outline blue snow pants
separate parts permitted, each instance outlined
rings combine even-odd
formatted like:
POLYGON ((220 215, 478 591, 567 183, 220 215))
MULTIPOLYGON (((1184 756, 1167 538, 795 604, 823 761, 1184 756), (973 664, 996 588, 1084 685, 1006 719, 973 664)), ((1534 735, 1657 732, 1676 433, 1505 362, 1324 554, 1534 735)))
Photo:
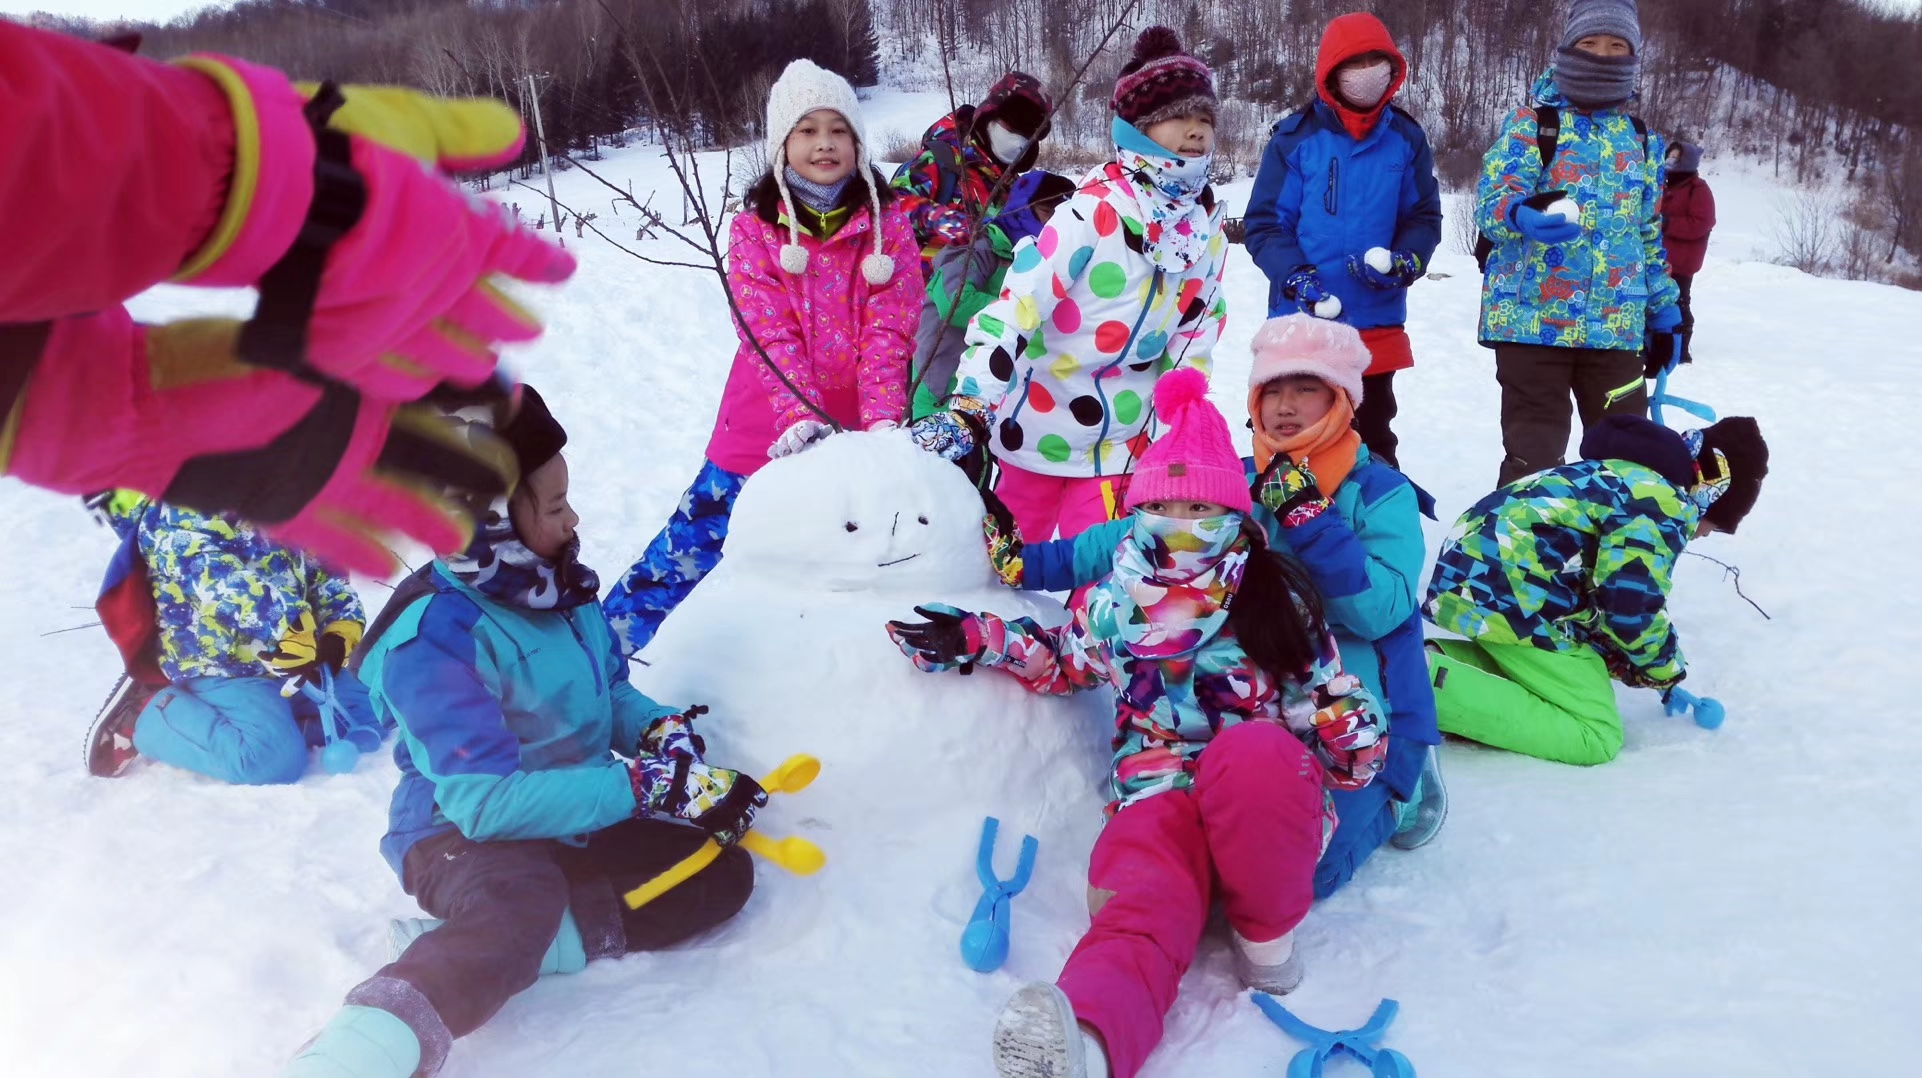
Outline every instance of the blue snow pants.
MULTIPOLYGON (((290 699, 281 697, 282 680, 268 677, 206 677, 183 678, 156 693, 137 719, 133 742, 140 755, 235 784, 284 784, 299 781, 307 766, 309 748, 325 743, 317 705, 300 694, 290 699)), ((336 701, 352 725, 380 729, 363 684, 352 674, 343 670, 334 680, 336 701)))
POLYGON ((645 648, 666 618, 720 561, 732 508, 746 477, 727 471, 707 460, 665 526, 603 601, 603 609, 617 635, 624 655, 630 657, 645 648))
MULTIPOLYGON (((1390 785, 1379 777, 1361 790, 1331 792, 1339 821, 1337 828, 1317 865, 1313 881, 1315 899, 1325 899, 1345 886, 1373 853, 1392 838, 1396 830, 1397 818, 1390 785)), ((1408 740, 1391 738, 1389 752, 1433 751, 1429 746, 1408 740)))

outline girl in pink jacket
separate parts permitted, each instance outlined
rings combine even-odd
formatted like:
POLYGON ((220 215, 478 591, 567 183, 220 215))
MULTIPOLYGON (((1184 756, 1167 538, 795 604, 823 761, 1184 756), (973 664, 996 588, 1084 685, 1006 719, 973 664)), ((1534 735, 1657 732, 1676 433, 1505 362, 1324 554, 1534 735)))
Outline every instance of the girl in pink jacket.
POLYGON ((893 203, 887 183, 872 166, 856 93, 844 79, 805 60, 791 62, 770 92, 767 114, 769 172, 748 191, 730 229, 728 286, 740 313, 741 346, 735 356, 703 467, 660 533, 603 603, 627 656, 645 647, 667 615, 719 561, 733 503, 746 478, 772 458, 789 455, 836 428, 876 430, 901 424, 907 411, 909 369, 924 291, 918 250, 907 215, 893 203))

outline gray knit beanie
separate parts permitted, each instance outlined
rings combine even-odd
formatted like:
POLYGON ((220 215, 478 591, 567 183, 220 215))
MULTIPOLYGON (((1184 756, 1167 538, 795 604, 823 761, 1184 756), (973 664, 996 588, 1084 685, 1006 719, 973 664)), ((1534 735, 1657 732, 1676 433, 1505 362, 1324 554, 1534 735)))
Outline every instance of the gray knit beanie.
POLYGON ((1577 41, 1590 35, 1603 34, 1616 36, 1628 41, 1635 55, 1640 56, 1643 42, 1636 0, 1574 0, 1569 12, 1559 48, 1572 48, 1577 41))
POLYGON ((1676 162, 1670 171, 1691 173, 1698 172, 1704 148, 1696 144, 1684 141, 1675 141, 1671 147, 1676 152, 1676 162))

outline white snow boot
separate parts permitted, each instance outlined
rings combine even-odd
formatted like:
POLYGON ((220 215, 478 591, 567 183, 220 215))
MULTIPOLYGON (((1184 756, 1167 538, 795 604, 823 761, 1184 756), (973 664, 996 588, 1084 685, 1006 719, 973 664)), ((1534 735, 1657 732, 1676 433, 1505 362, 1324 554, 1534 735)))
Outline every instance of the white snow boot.
POLYGON ((993 1056, 998 1078, 1108 1078, 1110 1071, 1100 1042, 1079 1028, 1069 999, 1055 984, 1035 981, 1019 990, 1007 1003, 997 1019, 993 1037, 993 1056))
POLYGON ((1297 949, 1292 931, 1273 940, 1260 943, 1252 942, 1231 929, 1231 936, 1236 972, 1243 985, 1249 989, 1275 995, 1287 994, 1300 985, 1304 973, 1303 962, 1297 949))
POLYGON ((377 1007, 346 1005, 321 1032, 303 1048, 281 1073, 281 1078, 409 1078, 416 1073, 423 1058, 420 1045, 412 1029, 401 1018, 377 1007))
POLYGON ((1439 768, 1439 746, 1430 746, 1424 761, 1413 801, 1396 804, 1397 827, 1390 840, 1392 845, 1404 851, 1416 849, 1432 841, 1443 825, 1447 812, 1447 794, 1439 768))

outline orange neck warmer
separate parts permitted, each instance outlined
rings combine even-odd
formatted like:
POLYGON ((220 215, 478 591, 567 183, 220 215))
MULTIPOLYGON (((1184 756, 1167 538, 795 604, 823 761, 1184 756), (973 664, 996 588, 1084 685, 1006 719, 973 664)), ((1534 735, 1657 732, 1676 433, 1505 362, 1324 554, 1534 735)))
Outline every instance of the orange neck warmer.
POLYGON ((1260 423, 1260 386, 1250 390, 1247 410, 1256 423, 1253 441, 1257 476, 1265 471, 1276 454, 1284 454, 1315 476, 1317 487, 1329 498, 1354 469, 1361 444, 1360 435, 1353 429, 1354 411, 1346 391, 1337 389, 1335 403, 1319 421, 1290 438, 1278 439, 1264 433, 1260 423))

